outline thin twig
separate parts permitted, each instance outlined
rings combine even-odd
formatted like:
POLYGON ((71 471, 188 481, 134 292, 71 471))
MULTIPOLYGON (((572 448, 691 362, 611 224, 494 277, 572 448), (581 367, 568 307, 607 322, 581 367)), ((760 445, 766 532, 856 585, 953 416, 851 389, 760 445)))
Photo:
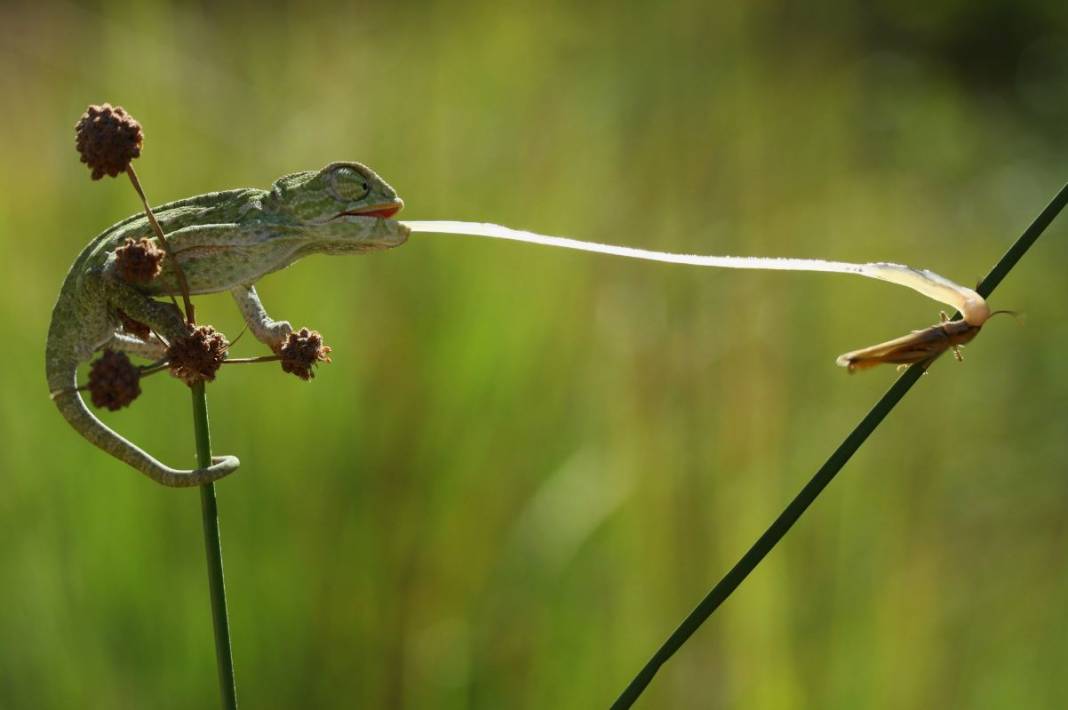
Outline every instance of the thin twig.
POLYGON ((230 340, 229 346, 231 347, 238 343, 242 338, 248 331, 248 327, 246 323, 236 337, 231 341, 230 340))
MULTIPOLYGON (((280 361, 283 358, 279 355, 266 355, 262 356, 239 358, 228 358, 222 361, 222 364, 246 364, 272 362, 280 361)), ((171 366, 168 360, 162 360, 143 366, 138 367, 140 377, 143 378, 165 371, 171 366)), ((56 392, 71 392, 76 391, 81 392, 88 391, 89 385, 86 384, 60 390, 56 392)))
POLYGON ((167 238, 157 220, 150 206, 131 162, 125 170, 129 178, 142 202, 144 210, 149 222, 164 248, 167 258, 174 270, 182 296, 187 322, 191 325, 195 323, 195 310, 190 298, 189 286, 185 275, 175 255, 167 238))
POLYGON ((282 359, 280 355, 264 355, 266 356, 261 356, 241 358, 228 358, 223 360, 222 364, 246 364, 278 361, 282 359))
MULTIPOLYGON (((733 592, 790 529, 892 409, 920 378, 931 362, 909 367, 852 431, 771 525, 683 621, 629 684, 611 707, 618 710, 631 707, 651 681, 659 669, 733 592)), ((1065 185, 1044 210, 1007 251, 978 286, 977 290, 983 297, 988 297, 1035 241, 1068 203, 1068 185, 1065 185)))
POLYGON ((143 378, 167 370, 170 365, 168 360, 162 363, 146 366, 140 368, 140 376, 143 378))

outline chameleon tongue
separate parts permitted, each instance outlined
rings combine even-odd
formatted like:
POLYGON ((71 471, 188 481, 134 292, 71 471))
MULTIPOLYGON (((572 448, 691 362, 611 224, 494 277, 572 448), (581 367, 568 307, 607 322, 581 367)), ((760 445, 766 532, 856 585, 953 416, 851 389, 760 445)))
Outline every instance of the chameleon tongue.
POLYGON ((930 271, 913 269, 907 266, 882 262, 858 264, 814 259, 689 255, 583 241, 513 229, 494 224, 453 221, 406 221, 400 222, 413 232, 464 235, 502 239, 652 261, 718 268, 823 272, 852 274, 880 280, 908 287, 935 300, 960 309, 965 321, 972 326, 981 326, 991 315, 990 308, 979 294, 930 271))

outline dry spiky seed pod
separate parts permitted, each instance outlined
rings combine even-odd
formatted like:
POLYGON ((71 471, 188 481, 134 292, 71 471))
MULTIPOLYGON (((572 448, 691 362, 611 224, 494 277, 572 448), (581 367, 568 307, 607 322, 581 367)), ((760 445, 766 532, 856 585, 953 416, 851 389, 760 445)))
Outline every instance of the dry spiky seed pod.
POLYGON ((278 354, 281 358, 281 365, 283 370, 288 373, 294 374, 306 381, 314 377, 312 366, 320 362, 331 362, 329 355, 333 348, 323 344, 322 337, 319 332, 304 327, 298 332, 291 332, 286 341, 278 350, 278 354))
POLYGON ((141 284, 148 283, 161 273, 165 252, 145 236, 136 241, 131 238, 127 238, 123 246, 118 247, 115 251, 115 268, 122 279, 130 283, 141 284))
POLYGON ((100 358, 91 363, 88 387, 93 405, 115 411, 129 405, 140 395, 141 391, 139 384, 140 370, 132 364, 125 354, 110 350, 105 350, 100 358))
POLYGON ((166 237, 152 211, 147 198, 131 162, 140 155, 144 137, 140 124, 121 107, 105 103, 101 105, 90 105, 76 124, 76 146, 82 160, 92 171, 92 179, 99 179, 105 174, 115 177, 121 172, 125 172, 141 200, 148 221, 164 250, 171 258, 172 266, 182 296, 187 322, 191 324, 195 322, 194 308, 190 299, 187 279, 180 265, 174 256, 166 237))
POLYGON ((143 134, 140 124, 121 107, 105 103, 101 105, 90 105, 75 126, 76 136, 76 146, 82 161, 92 170, 92 180, 98 180, 106 174, 113 177, 125 171, 133 159, 139 157, 143 141, 143 134))
POLYGON ((211 325, 204 325, 192 329, 189 334, 173 340, 166 353, 171 374, 184 381, 187 385, 191 386, 203 381, 212 381, 225 358, 230 344, 223 334, 217 331, 211 325))

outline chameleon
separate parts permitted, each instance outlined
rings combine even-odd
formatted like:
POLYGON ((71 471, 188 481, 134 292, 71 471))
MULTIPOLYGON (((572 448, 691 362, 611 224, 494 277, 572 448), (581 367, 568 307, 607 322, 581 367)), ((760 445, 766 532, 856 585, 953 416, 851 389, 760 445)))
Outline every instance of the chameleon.
MULTIPOLYGON (((349 254, 388 249, 405 243, 411 230, 393 217, 405 204, 393 188, 368 167, 356 162, 334 162, 317 171, 301 171, 278 178, 269 189, 244 188, 204 194, 164 204, 153 211, 186 278, 191 295, 230 291, 253 336, 275 351, 293 331, 290 323, 269 317, 254 287, 258 280, 311 254, 349 254)), ((111 349, 157 360, 164 357, 168 342, 189 332, 189 326, 173 299, 180 291, 173 267, 144 285, 123 281, 116 271, 116 251, 129 238, 154 237, 144 213, 124 219, 92 239, 69 268, 53 309, 46 345, 46 373, 52 399, 69 424, 91 443, 162 485, 177 487, 203 485, 236 471, 240 462, 236 456, 216 456, 209 467, 187 470, 168 467, 103 423, 83 402, 76 380, 79 365, 90 360, 97 351, 111 349), (142 340, 123 331, 120 314, 148 326, 153 332, 142 340)))
MULTIPOLYGON (((404 205, 394 190, 368 167, 356 162, 334 162, 318 171, 303 171, 278 178, 269 190, 247 188, 205 194, 161 205, 155 213, 193 295, 230 290, 254 337, 276 351, 293 330, 288 322, 273 320, 266 312, 253 285, 261 278, 313 253, 345 254, 387 249, 404 244, 412 233, 465 234, 654 261, 717 268, 829 272, 862 276, 905 286, 960 310, 961 320, 943 322, 904 337, 840 356, 837 363, 852 372, 882 362, 927 364, 948 348, 960 358, 959 347, 971 340, 994 313, 981 295, 930 271, 884 262, 857 264, 816 259, 685 255, 575 240, 482 223, 445 221, 399 221, 392 218, 404 205)), ((159 299, 181 293, 174 267, 145 284, 131 284, 116 273, 116 251, 129 239, 144 237, 154 240, 145 215, 136 215, 117 223, 92 240, 71 266, 54 308, 46 346, 46 371, 52 398, 68 422, 89 441, 158 482, 170 486, 197 486, 231 474, 240 464, 235 456, 216 457, 210 467, 192 470, 169 468, 103 424, 85 405, 76 387, 76 369, 101 349, 119 350, 158 360, 164 356, 168 342, 189 332, 178 306, 159 299), (144 340, 124 332, 122 317, 148 326, 151 332, 144 340)))

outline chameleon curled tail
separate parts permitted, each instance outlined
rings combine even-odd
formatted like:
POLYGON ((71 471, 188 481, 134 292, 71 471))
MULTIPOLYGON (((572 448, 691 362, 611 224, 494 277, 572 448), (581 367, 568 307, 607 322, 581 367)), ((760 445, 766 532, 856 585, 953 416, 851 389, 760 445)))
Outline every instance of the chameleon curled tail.
POLYGON ((202 485, 223 477, 235 471, 239 465, 239 460, 233 456, 214 457, 212 467, 192 470, 174 469, 160 462, 104 424, 86 406, 80 394, 75 388, 77 361, 49 357, 47 361, 47 376, 53 399, 61 413, 74 428, 96 446, 126 463, 160 484, 173 487, 185 487, 202 485))

